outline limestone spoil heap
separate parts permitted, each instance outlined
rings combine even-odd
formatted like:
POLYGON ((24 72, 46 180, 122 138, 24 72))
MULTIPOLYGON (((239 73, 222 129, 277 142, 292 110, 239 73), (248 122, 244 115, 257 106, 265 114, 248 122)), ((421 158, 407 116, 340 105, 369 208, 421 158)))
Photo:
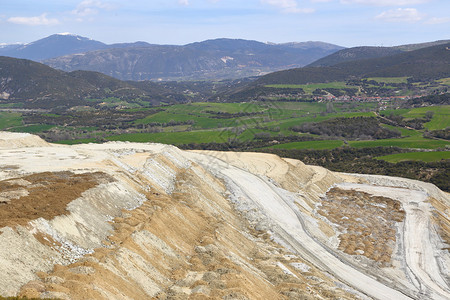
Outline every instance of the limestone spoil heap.
POLYGON ((0 132, 0 295, 68 299, 332 299, 449 299, 450 200, 448 195, 431 184, 401 178, 333 173, 321 167, 306 166, 299 161, 280 158, 271 154, 196 151, 182 151, 175 147, 159 144, 115 143, 68 146, 49 144, 35 136, 0 132))

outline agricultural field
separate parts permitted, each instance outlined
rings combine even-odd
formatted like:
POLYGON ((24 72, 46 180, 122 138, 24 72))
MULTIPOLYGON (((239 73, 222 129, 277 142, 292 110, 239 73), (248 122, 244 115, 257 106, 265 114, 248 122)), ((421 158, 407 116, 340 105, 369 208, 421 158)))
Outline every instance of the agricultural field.
MULTIPOLYGON (((408 77, 370 77, 354 80, 338 81, 323 83, 297 84, 268 84, 264 86, 265 88, 279 89, 282 96, 282 90, 297 90, 302 91, 301 96, 305 98, 310 99, 315 96, 322 95, 332 95, 336 97, 343 95, 353 96, 382 97, 390 97, 395 98, 399 96, 412 96, 421 95, 425 93, 429 95, 439 91, 443 92, 447 91, 450 84, 450 78, 446 78, 438 80, 415 82, 410 83, 408 77)), ((276 99, 276 97, 271 98, 276 99)))
POLYGON ((434 114, 432 120, 424 125, 428 130, 435 130, 444 129, 450 126, 450 105, 445 106, 433 107, 426 107, 416 108, 411 110, 403 115, 407 118, 416 118, 425 116, 428 111, 432 111, 434 114))
POLYGON ((401 153, 383 156, 376 157, 376 159, 380 159, 389 162, 393 163, 397 163, 403 161, 417 161, 432 162, 439 161, 443 159, 450 159, 450 151, 432 151, 430 152, 413 152, 401 153))
POLYGON ((115 97, 107 97, 109 98, 99 99, 86 99, 86 101, 97 105, 102 108, 117 108, 119 107, 129 109, 136 109, 149 106, 148 102, 142 101, 141 99, 137 99, 125 101, 115 97))
POLYGON ((439 82, 444 85, 450 86, 450 78, 445 78, 437 80, 439 82))
POLYGON ((366 141, 350 141, 348 142, 351 147, 359 148, 378 147, 396 147, 408 149, 432 149, 445 148, 446 146, 450 146, 450 141, 438 140, 428 139, 421 137, 406 137, 408 138, 390 139, 385 139, 366 141))
POLYGON ((278 149, 332 149, 340 147, 344 145, 344 142, 341 140, 322 140, 318 141, 313 141, 295 142, 275 145, 267 147, 265 148, 278 149))
POLYGON ((371 80, 381 83, 392 83, 396 84, 401 83, 407 83, 407 81, 408 77, 371 77, 366 79, 369 81, 373 81, 371 80))
POLYGON ((32 125, 20 126, 11 128, 11 131, 18 132, 22 132, 31 133, 33 134, 49 130, 55 127, 56 126, 43 124, 42 125, 38 124, 39 125, 32 125))
POLYGON ((132 133, 128 134, 114 135, 107 137, 107 140, 112 141, 119 141, 142 142, 149 142, 171 144, 176 145, 196 143, 204 143, 221 142, 226 143, 228 140, 228 138, 233 138, 234 136, 231 132, 227 131, 191 131, 189 132, 146 133, 132 133))
POLYGON ((425 128, 429 130, 441 130, 450 127, 450 105, 444 105, 442 106, 432 106, 424 107, 409 109, 387 110, 380 113, 383 115, 389 115, 391 114, 401 116, 407 120, 420 118, 424 118, 428 112, 432 112, 433 116, 431 120, 424 124, 425 128))
MULTIPOLYGON (((338 119, 359 118, 377 119, 376 110, 378 106, 376 102, 327 102, 260 101, 237 103, 218 103, 202 102, 147 108, 119 109, 101 110, 101 114, 94 111, 66 113, 47 112, 40 115, 0 112, 0 129, 37 134, 50 141, 70 144, 111 141, 154 142, 179 145, 201 145, 206 148, 208 143, 223 144, 225 150, 229 142, 246 144, 246 149, 283 149, 287 150, 304 149, 333 149, 341 147, 350 147, 358 149, 377 147, 397 147, 405 149, 421 149, 438 150, 450 147, 450 141, 437 138, 425 138, 424 133, 428 130, 444 130, 450 126, 450 105, 380 111, 381 116, 395 115, 406 121, 418 119, 423 120, 423 129, 417 129, 386 123, 380 123, 380 127, 398 133, 394 138, 383 138, 375 139, 363 136, 349 139, 328 134, 301 132, 293 129, 306 124, 316 124, 338 119), (432 111, 432 116, 425 120, 425 116, 429 116, 432 111), (82 117, 87 121, 79 121, 82 117)), ((102 103, 118 103, 116 98, 107 98, 102 103)))
POLYGON ((22 124, 22 119, 21 114, 17 113, 1 112, 0 113, 0 130, 3 130, 11 128, 17 126, 21 126, 22 124))
POLYGON ((356 86, 347 85, 345 82, 331 82, 329 83, 325 83, 303 84, 298 84, 300 85, 292 84, 278 84, 266 85, 266 87, 275 88, 302 89, 307 94, 312 94, 312 92, 318 89, 326 89, 330 88, 335 89, 341 89, 352 88, 356 90, 359 88, 356 86))

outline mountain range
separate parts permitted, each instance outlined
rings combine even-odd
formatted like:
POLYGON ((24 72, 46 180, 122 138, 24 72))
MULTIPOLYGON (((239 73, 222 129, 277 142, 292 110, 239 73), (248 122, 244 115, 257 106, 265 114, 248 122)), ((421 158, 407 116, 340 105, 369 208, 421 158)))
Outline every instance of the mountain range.
MULTIPOLYGON (((260 84, 297 84, 318 83, 334 81, 341 81, 354 78, 373 77, 412 77, 413 79, 424 80, 450 77, 450 42, 442 44, 410 51, 404 51, 396 54, 373 58, 361 59, 356 59, 327 66, 296 68, 288 70, 276 72, 263 76, 256 81, 260 84)), ((328 62, 332 62, 335 55, 331 55, 334 57, 329 57, 328 62)), ((390 50, 384 53, 395 52, 395 51, 390 50)))
MULTIPOLYGON (((246 92, 268 84, 296 84, 319 83, 371 77, 409 77, 413 80, 430 80, 450 77, 450 43, 409 51, 405 51, 388 56, 382 57, 347 61, 330 66, 297 68, 271 73, 256 79, 241 79, 234 81, 161 82, 143 81, 125 81, 94 71, 75 71, 67 72, 55 69, 43 64, 29 60, 0 56, 0 104, 7 105, 14 104, 29 108, 39 108, 70 107, 89 104, 85 99, 102 99, 113 97, 128 101, 143 101, 150 105, 156 105, 162 103, 174 103, 192 101, 206 101, 214 98, 214 101, 227 101, 232 94, 233 102, 251 98, 252 92, 246 92)), ((224 39, 192 44, 188 47, 172 46, 174 51, 170 57, 181 63, 182 59, 174 54, 190 52, 192 65, 196 62, 195 53, 200 51, 218 52, 235 49, 237 43, 241 43, 239 50, 242 56, 248 56, 247 52, 258 47, 264 48, 268 45, 256 42, 228 40, 224 39)), ((163 68, 167 68, 163 57, 170 55, 162 51, 170 46, 149 46, 159 59, 152 58, 154 63, 158 63, 163 68)), ((141 51, 142 47, 122 44, 128 52, 141 51)), ((110 53, 121 52, 120 48, 109 49, 110 53)), ((299 44, 291 44, 290 47, 303 47, 299 44)), ((207 61, 203 61, 205 67, 210 66, 207 61)), ((268 64, 270 59, 266 56, 268 64)))
MULTIPOLYGON (((445 40, 416 44, 403 45, 392 47, 372 47, 364 46, 360 47, 346 48, 323 42, 308 42, 279 44, 237 39, 215 39, 183 45, 157 45, 144 42, 107 44, 74 34, 63 33, 50 36, 28 44, 0 45, 0 55, 37 61, 57 69, 69 72, 77 70, 95 71, 122 80, 140 81, 145 80, 159 81, 180 80, 211 80, 233 79, 263 75, 274 72, 304 67, 329 67, 352 61, 382 58, 438 45, 446 44, 450 40, 445 40)), ((329 70, 332 77, 336 70, 329 70)), ((346 68, 343 64, 338 69, 346 68)))
POLYGON ((44 63, 54 68, 66 71, 83 70, 96 71, 123 80, 209 80, 229 78, 239 78, 260 75, 279 70, 303 66, 344 48, 336 45, 320 42, 309 42, 278 44, 236 39, 216 39, 193 43, 181 46, 175 45, 156 45, 143 42, 113 44, 109 45, 81 36, 69 34, 56 34, 28 44, 6 45, 0 48, 0 55, 28 59, 44 63))

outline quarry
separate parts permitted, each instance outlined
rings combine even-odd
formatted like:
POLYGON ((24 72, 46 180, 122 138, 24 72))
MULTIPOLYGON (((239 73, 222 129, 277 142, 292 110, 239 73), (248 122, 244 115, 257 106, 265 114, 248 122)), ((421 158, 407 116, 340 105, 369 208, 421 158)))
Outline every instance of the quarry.
POLYGON ((272 154, 248 152, 184 151, 170 145, 147 143, 114 142, 68 146, 48 143, 36 136, 24 133, 0 132, 0 297, 15 296, 46 299, 450 299, 450 196, 432 184, 404 178, 331 172, 321 167, 306 165, 299 160, 281 158, 272 154))

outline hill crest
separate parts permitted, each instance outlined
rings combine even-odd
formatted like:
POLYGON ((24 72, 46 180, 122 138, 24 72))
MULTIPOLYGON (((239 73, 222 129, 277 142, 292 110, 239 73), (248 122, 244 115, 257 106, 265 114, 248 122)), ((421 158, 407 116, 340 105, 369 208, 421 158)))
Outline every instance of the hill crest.
POLYGON ((316 166, 307 166, 299 161, 268 154, 182 151, 175 147, 161 144, 108 143, 72 146, 52 145, 33 147, 13 147, 0 149, 0 185, 2 189, 0 201, 0 295, 11 296, 65 298, 116 299, 124 297, 139 299, 167 296, 182 298, 201 296, 259 299, 275 299, 282 295, 292 299, 308 297, 355 299, 362 294, 373 298, 409 300, 422 298, 425 292, 428 299, 441 299, 450 296, 450 287, 441 279, 450 260, 444 241, 447 216, 433 213, 445 211, 449 205, 448 196, 432 185, 412 180, 391 177, 334 173, 316 166))

